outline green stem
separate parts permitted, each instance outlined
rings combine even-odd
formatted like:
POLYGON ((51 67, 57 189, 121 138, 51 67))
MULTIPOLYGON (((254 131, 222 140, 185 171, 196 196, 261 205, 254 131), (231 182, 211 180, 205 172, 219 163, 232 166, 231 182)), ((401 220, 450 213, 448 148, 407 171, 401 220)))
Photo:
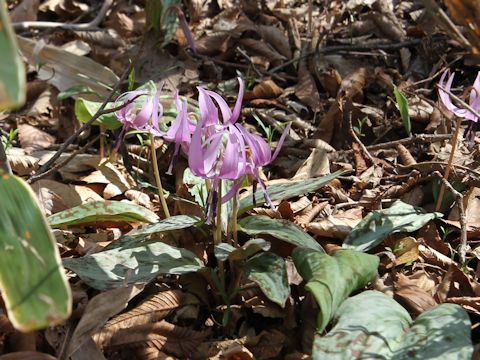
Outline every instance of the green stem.
POLYGON ((151 150, 152 156, 153 168, 156 184, 158 191, 158 193, 162 207, 164 213, 166 218, 170 218, 170 213, 166 202, 159 172, 157 159, 155 146, 154 142, 154 138, 153 134, 150 134, 150 140, 151 150))

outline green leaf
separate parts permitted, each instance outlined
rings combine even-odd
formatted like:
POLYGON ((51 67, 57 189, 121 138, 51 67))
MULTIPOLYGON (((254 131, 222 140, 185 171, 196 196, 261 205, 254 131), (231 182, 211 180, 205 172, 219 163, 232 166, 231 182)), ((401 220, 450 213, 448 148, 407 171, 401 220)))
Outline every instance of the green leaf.
POLYGON ((298 226, 287 220, 277 219, 273 219, 263 215, 254 215, 256 216, 251 216, 241 219, 238 224, 239 225, 238 230, 254 236, 262 234, 268 234, 291 244, 301 247, 303 247, 319 251, 324 251, 315 239, 306 233, 298 226))
POLYGON ((346 300, 339 308, 335 314, 336 324, 326 336, 315 335, 313 351, 313 359, 329 359, 333 360, 354 359, 387 359, 398 360, 425 359, 440 360, 447 359, 467 360, 471 359, 473 349, 470 338, 470 323, 468 315, 460 306, 451 304, 441 304, 421 314, 413 324, 409 314, 406 310, 390 297, 378 291, 365 291, 358 295, 346 300))
POLYGON ((249 280, 253 281, 258 284, 263 293, 272 301, 283 307, 284 307, 290 293, 285 262, 281 257, 270 252, 265 252, 255 256, 248 260, 244 266, 245 274, 249 280))
POLYGON ((331 256, 321 252, 308 249, 298 248, 293 251, 292 256, 295 265, 299 273, 307 284, 305 288, 313 294, 320 308, 317 323, 319 331, 323 331, 338 308, 345 299, 354 291, 363 287, 376 276, 379 262, 379 257, 350 250, 340 250, 334 253, 331 256))
POLYGON ((181 274, 199 271, 204 265, 194 254, 187 250, 174 247, 155 240, 149 241, 142 241, 137 238, 130 238, 124 235, 121 246, 94 254, 74 259, 64 259, 64 266, 73 271, 88 285, 99 290, 105 290, 138 283, 147 283, 153 280, 158 274, 181 274))
POLYGON ((428 213, 421 208, 412 206, 397 199, 390 208, 384 210, 374 211, 365 216, 361 221, 344 240, 343 247, 360 251, 367 251, 373 248, 382 242, 385 237, 391 234, 401 232, 412 232, 417 230, 431 220, 443 215, 440 213, 428 213))
MULTIPOLYGON (((316 178, 305 180, 273 185, 267 187, 268 192, 272 201, 284 200, 317 190, 335 178, 346 172, 341 170, 332 174, 326 175, 316 178)), ((240 215, 256 206, 261 206, 264 202, 264 193, 260 190, 255 192, 254 197, 251 192, 247 193, 239 202, 239 207, 238 214, 240 215), (253 203, 255 198, 256 205, 253 203)))
POLYGON ((107 221, 120 222, 145 222, 154 223, 158 221, 158 216, 151 211, 141 206, 127 202, 115 201, 93 201, 52 215, 47 219, 52 227, 67 226, 95 222, 107 221))
POLYGON ((239 248, 236 248, 227 243, 221 243, 215 246, 214 250, 216 258, 220 261, 224 261, 228 260, 235 261, 240 261, 245 260, 257 253, 261 251, 268 251, 271 245, 268 241, 259 238, 257 239, 251 239, 247 241, 244 245, 239 248))
POLYGON ((411 136, 411 122, 408 107, 408 102, 406 98, 398 88, 394 85, 394 93, 396 100, 398 109, 399 109, 402 119, 404 127, 408 136, 411 136))
POLYGON ((0 174, 0 195, 1 199, 0 214, 0 287, 6 306, 9 318, 14 326, 21 331, 31 331, 59 323, 69 317, 71 310, 71 297, 70 288, 62 267, 60 257, 55 240, 37 204, 35 196, 29 186, 22 180, 14 175, 0 174))
POLYGON ((79 86, 74 86, 66 90, 61 92, 57 95, 57 99, 61 101, 71 97, 75 97, 79 95, 86 94, 90 94, 99 96, 94 90, 87 86, 83 85, 77 85, 79 86))
MULTIPOLYGON (((80 122, 84 123, 88 122, 99 109, 101 106, 102 102, 90 101, 79 97, 75 101, 74 111, 77 118, 80 122)), ((107 129, 114 130, 122 126, 122 122, 118 121, 114 113, 110 113, 99 116, 99 118, 94 121, 93 124, 98 126, 103 125, 107 129)), ((114 107, 114 103, 108 103, 105 109, 108 109, 114 107)))
POLYGON ((8 11, 4 0, 0 1, 0 86, 0 111, 24 105, 26 92, 25 85, 26 79, 25 70, 23 62, 18 54, 18 49, 13 30, 10 23, 8 11))
POLYGON ((194 226, 202 220, 199 217, 187 215, 177 215, 162 220, 154 224, 149 225, 145 225, 129 232, 127 235, 132 237, 139 236, 146 236, 151 235, 157 233, 182 229, 194 226))

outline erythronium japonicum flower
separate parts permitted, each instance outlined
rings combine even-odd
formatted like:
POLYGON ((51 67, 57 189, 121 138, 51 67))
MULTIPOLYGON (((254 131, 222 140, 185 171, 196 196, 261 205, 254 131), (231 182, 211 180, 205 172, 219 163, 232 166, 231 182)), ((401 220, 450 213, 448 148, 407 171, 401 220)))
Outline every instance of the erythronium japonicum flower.
POLYGON ((232 112, 224 99, 216 93, 199 87, 199 98, 200 118, 192 137, 188 154, 189 167, 194 175, 207 179, 212 180, 212 190, 216 190, 221 179, 234 180, 234 187, 220 200, 223 202, 227 201, 237 194, 242 180, 245 175, 251 175, 261 186, 268 204, 273 207, 265 185, 259 174, 259 168, 269 164, 276 158, 288 132, 290 125, 288 125, 281 137, 276 150, 273 155, 267 142, 259 136, 248 132, 241 124, 236 123, 240 115, 243 97, 244 83, 239 77, 239 92, 232 112), (218 107, 221 113, 221 121, 219 114, 218 107))
POLYGON ((186 152, 188 152, 189 147, 192 135, 195 129, 195 125, 190 120, 188 116, 188 109, 186 100, 182 102, 177 91, 174 95, 177 111, 177 116, 175 120, 171 125, 167 132, 160 134, 164 139, 175 144, 175 148, 170 165, 168 169, 167 174, 171 175, 173 167, 175 163, 181 147, 186 152))
POLYGON ((153 96, 150 95, 145 91, 134 90, 123 94, 115 101, 117 105, 126 104, 121 109, 115 112, 116 117, 123 125, 117 140, 115 148, 117 151, 126 134, 131 129, 150 132, 157 136, 161 135, 158 128, 158 119, 163 113, 163 108, 159 102, 159 91, 153 96), (144 97, 143 103, 133 100, 144 97))
MULTIPOLYGON (((454 79, 455 73, 453 72, 445 83, 445 79, 450 71, 446 70, 443 74, 440 80, 439 96, 442 102, 446 108, 457 116, 457 117, 464 118, 471 121, 476 122, 478 121, 478 117, 469 110, 469 109, 458 107, 453 103, 450 95, 441 88, 450 91, 454 79)), ((480 72, 479 72, 470 91, 468 105, 473 109, 478 112, 480 109, 480 72)))

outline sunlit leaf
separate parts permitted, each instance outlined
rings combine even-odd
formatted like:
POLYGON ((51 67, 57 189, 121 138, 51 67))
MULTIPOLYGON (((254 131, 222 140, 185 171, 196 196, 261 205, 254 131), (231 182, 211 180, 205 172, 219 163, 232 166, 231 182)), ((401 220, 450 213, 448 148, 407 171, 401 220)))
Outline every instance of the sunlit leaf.
POLYGON ((30 331, 58 323, 68 318, 71 310, 71 298, 70 289, 63 270, 55 239, 52 234, 45 218, 38 207, 34 193, 24 181, 14 175, 0 174, 0 195, 1 199, 0 216, 0 287, 9 317, 14 326, 23 331, 30 331))
POLYGON ((318 330, 323 331, 343 301, 354 291, 361 288, 374 278, 377 273, 377 269, 379 262, 379 257, 351 250, 340 250, 330 255, 317 251, 302 248, 298 248, 293 251, 292 255, 295 266, 302 277, 306 282, 305 289, 311 292, 319 305, 319 313, 317 321, 318 330))

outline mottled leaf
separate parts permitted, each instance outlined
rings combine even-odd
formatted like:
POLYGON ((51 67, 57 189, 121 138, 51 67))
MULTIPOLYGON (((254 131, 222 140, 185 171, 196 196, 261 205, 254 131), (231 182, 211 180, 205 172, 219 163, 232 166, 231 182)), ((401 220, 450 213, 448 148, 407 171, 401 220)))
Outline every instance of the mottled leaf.
POLYGON ((272 301, 283 307, 284 307, 290 293, 290 288, 288 282, 286 266, 284 259, 270 252, 264 252, 253 257, 246 262, 244 269, 247 278, 257 283, 264 294, 272 301))
MULTIPOLYGON (((283 200, 302 195, 316 190, 327 184, 329 182, 345 172, 341 170, 334 173, 316 178, 310 179, 309 180, 295 181, 273 185, 267 187, 270 197, 272 201, 283 200)), ((254 193, 250 192, 245 194, 239 202, 239 215, 251 209, 255 206, 262 205, 265 201, 263 192, 259 190, 254 193)))
POLYGON ((187 228, 198 224, 201 220, 199 217, 186 215, 177 215, 162 220, 154 224, 149 225, 145 225, 129 232, 128 235, 133 237, 136 236, 145 236, 157 233, 175 230, 187 228))
POLYGON ((313 294, 320 308, 317 322, 318 330, 323 331, 338 308, 345 299, 354 291, 361 288, 374 278, 377 273, 377 269, 380 259, 376 256, 350 250, 341 250, 337 251, 331 255, 309 249, 298 248, 293 251, 292 255, 295 266, 306 283, 305 288, 313 294))
POLYGON ((438 360, 449 359, 471 359, 473 349, 470 337, 470 321, 468 315, 460 306, 452 304, 441 304, 423 313, 413 322, 408 312, 389 296, 377 291, 366 291, 358 295, 346 300, 338 309, 335 315, 335 325, 329 333, 323 337, 317 334, 315 338, 313 350, 313 359, 330 359, 334 360, 353 359, 390 359, 395 360, 426 359, 438 360))
POLYGON ((109 221, 116 222, 146 222, 153 223, 159 220, 157 215, 151 211, 141 206, 127 202, 113 201, 94 201, 57 213, 47 218, 52 227, 56 227, 83 224, 93 222, 109 221))
POLYGON ((26 92, 25 87, 25 70, 24 65, 19 55, 14 33, 10 23, 9 16, 5 1, 0 1, 0 51, 2 55, 0 57, 0 111, 10 108, 21 106, 25 101, 25 96, 26 92))
POLYGON ((261 215, 247 217, 239 221, 239 226, 238 230, 254 236, 262 234, 267 234, 297 246, 311 249, 319 251, 324 251, 315 239, 303 231, 301 228, 289 221, 280 219, 274 219, 261 215))
POLYGON ((248 240, 245 244, 238 248, 236 248, 231 245, 227 243, 221 243, 215 246, 214 250, 216 258, 221 261, 231 260, 232 261, 239 261, 248 259, 251 256, 261 251, 268 251, 270 248, 270 242, 263 239, 257 238, 259 239, 252 239, 248 240))
POLYGON ((144 241, 138 238, 130 238, 125 236, 121 241, 121 245, 95 254, 73 259, 64 259, 64 266, 73 271, 90 286, 99 290, 103 290, 120 287, 131 284, 151 282, 158 274, 182 274, 197 271, 203 267, 202 263, 194 254, 187 250, 174 247, 158 241, 144 241))
POLYGON ((343 245, 344 248, 354 249, 358 251, 367 251, 371 249, 382 242, 385 237, 391 234, 401 232, 409 233, 417 230, 431 220, 443 215, 440 213, 428 213, 421 208, 413 206, 398 200, 392 204, 390 208, 384 210, 374 211, 365 216, 361 221, 345 239, 343 245))
POLYGON ((15 327, 23 331, 30 331, 58 323, 69 317, 71 309, 71 299, 70 288, 64 273, 56 243, 45 218, 42 214, 36 201, 34 193, 24 181, 12 175, 8 175, 0 172, 0 195, 1 199, 0 214, 0 287, 9 317, 15 327))

